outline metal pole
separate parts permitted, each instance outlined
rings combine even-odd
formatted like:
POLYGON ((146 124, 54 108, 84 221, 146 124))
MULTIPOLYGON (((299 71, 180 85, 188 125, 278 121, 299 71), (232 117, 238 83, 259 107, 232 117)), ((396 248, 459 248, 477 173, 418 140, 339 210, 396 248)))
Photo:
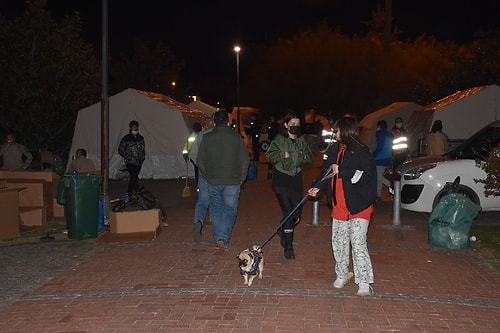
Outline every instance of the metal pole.
POLYGON ((237 61, 237 125, 238 131, 239 133, 241 128, 240 125, 240 72, 239 53, 239 48, 237 52, 236 51, 237 61))
POLYGON ((240 122, 240 65, 239 54, 241 50, 240 46, 236 45, 238 46, 233 47, 236 54, 236 70, 237 78, 236 76, 237 86, 237 132, 241 134, 240 129, 241 131, 240 122))
POLYGON ((400 178, 395 176, 394 181, 394 187, 393 208, 393 227, 400 227, 401 225, 400 218, 401 190, 401 185, 400 178))
POLYGON ((314 226, 318 226, 319 224, 319 197, 317 196, 313 198, 312 207, 312 225, 314 226))
POLYGON ((109 184, 108 180, 109 176, 109 151, 108 153, 109 145, 109 108, 108 83, 108 41, 108 0, 103 0, 102 3, 102 85, 101 108, 102 117, 101 126, 101 173, 103 176, 101 199, 103 204, 104 221, 105 225, 109 223, 109 214, 110 210, 109 197, 109 184))

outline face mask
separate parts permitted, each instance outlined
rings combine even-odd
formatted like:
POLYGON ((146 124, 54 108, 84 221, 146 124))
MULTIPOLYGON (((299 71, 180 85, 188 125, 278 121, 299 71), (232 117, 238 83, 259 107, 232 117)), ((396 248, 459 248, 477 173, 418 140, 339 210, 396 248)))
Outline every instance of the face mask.
POLYGON ((396 127, 399 128, 403 127, 402 126, 402 123, 396 123, 396 127))
POLYGON ((131 131, 131 134, 136 135, 140 132, 138 131, 131 131))
POLYGON ((290 126, 289 129, 290 134, 298 136, 300 136, 301 132, 300 134, 300 126, 290 126))

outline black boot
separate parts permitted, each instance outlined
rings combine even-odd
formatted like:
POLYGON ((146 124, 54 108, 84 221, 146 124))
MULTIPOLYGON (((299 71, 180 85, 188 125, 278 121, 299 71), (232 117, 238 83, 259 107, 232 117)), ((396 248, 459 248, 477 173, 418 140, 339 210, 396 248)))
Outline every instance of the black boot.
MULTIPOLYGON (((293 247, 293 228, 291 232, 284 232, 284 244, 285 242, 284 251, 284 255, 286 259, 295 259, 295 255, 293 247)), ((286 229, 289 230, 291 229, 286 229)))
POLYGON ((283 248, 285 248, 285 240, 284 235, 283 228, 280 228, 278 231, 278 233, 280 237, 280 243, 283 248))

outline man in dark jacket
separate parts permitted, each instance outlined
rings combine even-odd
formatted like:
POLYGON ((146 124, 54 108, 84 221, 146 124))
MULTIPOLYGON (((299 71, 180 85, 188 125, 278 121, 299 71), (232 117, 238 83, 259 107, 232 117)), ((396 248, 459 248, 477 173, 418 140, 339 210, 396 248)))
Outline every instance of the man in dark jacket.
POLYGON ((139 176, 145 157, 145 144, 144 137, 139 132, 139 123, 133 119, 129 124, 129 134, 125 135, 121 140, 118 149, 118 153, 124 158, 125 164, 130 175, 130 178, 128 188, 128 194, 131 196, 140 192, 139 183, 139 176))
POLYGON ((197 163, 201 173, 207 179, 210 196, 210 201, 212 232, 216 245, 221 252, 228 251, 229 242, 236 217, 241 186, 245 180, 248 172, 249 162, 249 155, 243 140, 240 135, 229 127, 229 118, 227 112, 223 111, 219 111, 214 114, 214 119, 215 127, 211 132, 204 135, 199 147, 197 163))

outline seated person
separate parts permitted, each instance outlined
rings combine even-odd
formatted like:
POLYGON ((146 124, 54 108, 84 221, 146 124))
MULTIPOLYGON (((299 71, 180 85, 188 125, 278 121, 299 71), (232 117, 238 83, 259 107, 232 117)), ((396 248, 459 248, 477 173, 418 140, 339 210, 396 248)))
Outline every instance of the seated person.
POLYGON ((79 148, 81 149, 77 149, 75 153, 75 157, 71 162, 69 166, 68 171, 70 173, 88 173, 94 171, 95 171, 95 166, 92 160, 88 159, 87 157, 87 153, 85 149, 79 148))

